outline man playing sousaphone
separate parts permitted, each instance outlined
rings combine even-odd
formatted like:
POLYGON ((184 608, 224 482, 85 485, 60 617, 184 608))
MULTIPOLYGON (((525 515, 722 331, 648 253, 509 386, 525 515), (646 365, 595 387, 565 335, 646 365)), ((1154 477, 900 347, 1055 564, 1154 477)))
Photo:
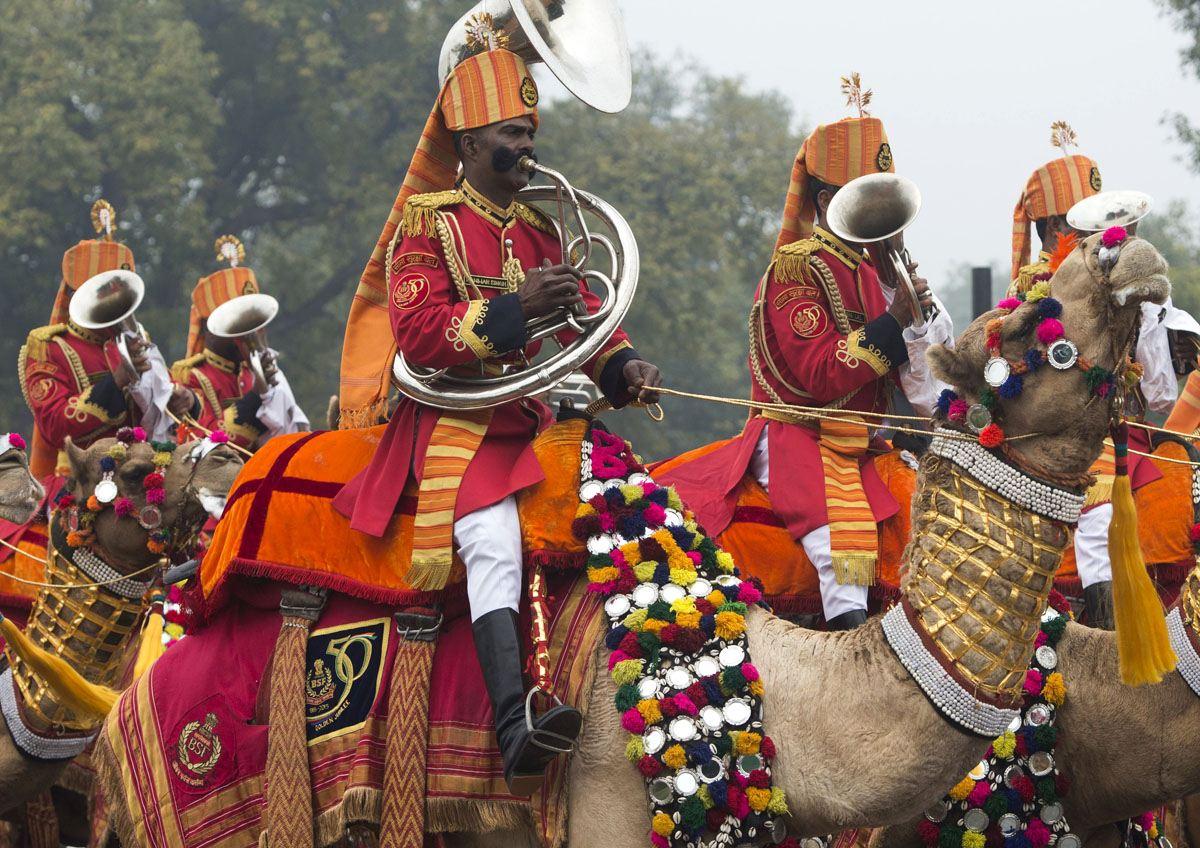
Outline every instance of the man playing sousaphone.
POLYGON ((238 336, 251 336, 251 332, 239 333, 238 316, 248 332, 264 307, 277 308, 274 300, 260 293, 254 270, 241 264, 246 254, 240 239, 227 234, 216 241, 217 257, 230 265, 200 279, 193 291, 186 358, 172 365, 174 378, 197 396, 200 411, 194 418, 203 430, 224 430, 233 442, 251 451, 264 439, 308 429, 309 423, 269 348, 261 352, 260 367, 251 367, 252 353, 238 336), (214 316, 234 318, 214 327, 214 316))
MULTIPOLYGON (((861 91, 857 75, 842 81, 849 101, 859 107, 859 116, 817 127, 801 147, 792 171, 782 227, 771 264, 758 286, 751 312, 750 370, 752 400, 766 404, 790 404, 879 413, 887 410, 896 379, 919 412, 929 413, 938 391, 922 353, 932 343, 952 343, 951 321, 942 309, 920 329, 913 329, 913 305, 904 285, 894 290, 882 284, 876 265, 861 244, 847 243, 830 232, 826 213, 840 187, 862 175, 894 171, 892 153, 881 121, 864 112, 871 93, 861 91)), ((661 475, 696 513, 708 533, 718 535, 730 524, 742 475, 750 472, 768 491, 771 505, 817 570, 824 616, 831 629, 851 629, 866 620, 868 587, 874 580, 877 556, 877 524, 896 512, 899 506, 873 468, 868 428, 768 409, 755 412, 735 440, 661 475)), ((935 303, 925 279, 912 276, 913 287, 924 309, 935 303)))
MULTIPOLYGON (((471 20, 471 43, 478 51, 452 68, 426 125, 390 217, 358 289, 347 328, 342 367, 342 425, 370 424, 384 405, 393 350, 414 366, 491 372, 532 360, 540 344, 527 342, 526 322, 581 304, 594 311, 599 302, 562 260, 562 247, 550 220, 514 199, 530 179, 517 160, 533 155, 539 93, 525 63, 481 17, 471 20), (375 292, 386 290, 388 327, 375 292)), ((546 405, 528 398, 473 412, 445 411, 403 397, 368 468, 344 488, 334 503, 357 530, 381 537, 409 478, 419 483, 411 569, 405 581, 418 590, 446 586, 455 549, 464 563, 475 644, 494 713, 505 778, 514 795, 528 795, 539 785, 546 764, 577 737, 581 715, 569 706, 556 706, 527 724, 517 612, 523 588, 521 535, 514 493, 544 479, 530 442, 550 418, 546 405)), ((584 368, 613 405, 657 400, 658 370, 639 357, 618 329, 584 368)), ((565 331, 557 336, 565 345, 574 335, 565 331)))

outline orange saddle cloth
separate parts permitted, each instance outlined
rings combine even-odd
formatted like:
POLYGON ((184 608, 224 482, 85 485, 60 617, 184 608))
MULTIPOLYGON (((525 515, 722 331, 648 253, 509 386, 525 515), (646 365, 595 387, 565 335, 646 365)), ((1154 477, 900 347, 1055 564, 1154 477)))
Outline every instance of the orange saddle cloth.
MULTIPOLYGON (((766 599, 777 613, 784 615, 820 615, 822 610, 817 572, 800 545, 794 541, 783 522, 773 510, 767 493, 753 477, 746 474, 736 491, 737 503, 730 525, 717 537, 718 544, 732 554, 741 574, 761 581, 766 599)), ((896 514, 879 525, 879 558, 875 584, 869 590, 870 612, 875 613, 898 597, 904 549, 911 533, 910 503, 915 490, 916 472, 905 461, 897 449, 874 458, 875 470, 901 507, 896 514)), ((702 456, 727 444, 727 440, 704 446, 654 466, 651 473, 659 475, 685 462, 702 456)))

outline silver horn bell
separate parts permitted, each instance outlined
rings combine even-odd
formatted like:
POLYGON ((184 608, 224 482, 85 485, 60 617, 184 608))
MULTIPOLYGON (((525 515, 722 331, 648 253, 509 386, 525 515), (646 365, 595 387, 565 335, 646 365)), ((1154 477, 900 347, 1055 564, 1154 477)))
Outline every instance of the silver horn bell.
POLYGON ((439 58, 439 84, 443 84, 453 68, 478 51, 468 44, 468 24, 481 16, 491 16, 491 27, 507 39, 507 49, 529 62, 542 62, 574 96, 599 111, 613 113, 623 110, 631 100, 631 62, 622 16, 615 0, 481 0, 452 26, 443 44, 439 58))
POLYGON ((923 312, 907 269, 909 259, 907 249, 901 254, 881 243, 905 230, 916 218, 922 206, 921 192, 913 181, 893 173, 871 173, 850 181, 835 193, 826 212, 827 222, 831 231, 844 240, 870 246, 882 277, 891 277, 894 285, 906 287, 913 307, 914 327, 922 326, 928 316, 923 312), (880 245, 878 252, 873 248, 880 245))
POLYGON ((88 279, 72 294, 68 309, 70 320, 81 328, 94 331, 99 330, 117 329, 116 344, 122 358, 131 370, 134 368, 128 347, 128 338, 133 337, 149 340, 144 329, 134 316, 145 295, 145 284, 140 276, 130 270, 113 270, 98 274, 88 279))
POLYGON ((262 364, 262 356, 267 350, 265 329, 278 314, 279 302, 269 294, 253 293, 235 297, 216 307, 206 321, 206 328, 215 336, 234 341, 245 357, 247 363, 257 380, 270 386, 275 381, 267 379, 262 364))
POLYGON ((1149 214, 1153 206, 1153 199, 1149 195, 1139 191, 1121 190, 1100 192, 1080 201, 1072 206, 1067 215, 1067 223, 1075 229, 1088 232, 1098 232, 1114 226, 1128 227, 1136 223, 1149 214))

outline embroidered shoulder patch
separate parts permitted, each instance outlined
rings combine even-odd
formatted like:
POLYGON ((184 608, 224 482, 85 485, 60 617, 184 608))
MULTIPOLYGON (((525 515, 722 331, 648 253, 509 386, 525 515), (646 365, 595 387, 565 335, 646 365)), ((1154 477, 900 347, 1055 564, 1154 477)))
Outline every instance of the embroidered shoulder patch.
POLYGON ((392 274, 398 274, 406 268, 414 266, 422 266, 432 268, 438 268, 440 263, 438 257, 433 254, 422 252, 408 252, 401 254, 397 254, 393 257, 390 268, 392 274))
POLYGON ((165 752, 174 776, 188 792, 204 791, 214 785, 222 785, 233 771, 238 749, 237 722, 234 718, 223 695, 215 695, 206 699, 187 711, 175 730, 173 750, 165 752))
POLYGON ((422 273, 410 272, 401 277, 393 286, 392 295, 392 301, 396 308, 403 310, 410 310, 418 307, 427 300, 430 290, 430 282, 422 273))
POLYGON ((305 706, 308 742, 342 735, 363 727, 376 701, 387 651, 391 618, 381 618, 315 631, 310 635, 306 651, 305 706))
POLYGON ((825 333, 829 326, 828 313, 821 305, 813 302, 803 302, 794 309, 790 317, 790 324, 794 333, 801 338, 815 338, 825 333))
POLYGON ((781 309, 789 303, 795 300, 802 298, 812 300, 820 297, 821 293, 816 287, 807 285, 791 286, 778 293, 773 300, 773 304, 776 309, 781 309))

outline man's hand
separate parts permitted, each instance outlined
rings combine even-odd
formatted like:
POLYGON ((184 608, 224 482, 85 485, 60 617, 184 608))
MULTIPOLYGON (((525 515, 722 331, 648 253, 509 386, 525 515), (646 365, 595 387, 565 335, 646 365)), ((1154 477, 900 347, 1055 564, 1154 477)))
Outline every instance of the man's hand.
MULTIPOLYGON (((913 310, 910 295, 906 286, 898 285, 895 289, 895 296, 888 311, 895 318, 902 328, 910 326, 914 320, 913 310)), ((907 270, 923 312, 927 315, 933 304, 933 296, 926 279, 915 274, 919 263, 912 262, 907 266, 907 270)))
POLYGON ((195 394, 191 390, 184 386, 175 383, 172 387, 172 394, 167 406, 167 410, 177 417, 182 417, 190 413, 196 404, 197 399, 195 394))
POLYGON ((526 319, 538 318, 555 313, 558 309, 570 308, 583 300, 580 292, 577 272, 572 266, 565 264, 552 265, 548 260, 544 260, 542 267, 533 269, 527 272, 525 281, 517 291, 521 307, 526 319))
POLYGON ((655 389, 661 385, 661 375, 658 368, 651 363, 638 359, 634 359, 625 363, 622 370, 622 375, 628 388, 629 393, 633 400, 646 404, 658 403, 660 395, 655 389))
POLYGON ((257 394, 264 395, 274 384, 276 375, 278 374, 278 367, 275 354, 268 349, 262 353, 259 361, 261 366, 262 373, 266 380, 260 380, 257 372, 255 372, 254 377, 255 382, 254 387, 257 394))
MULTIPOLYGON (((142 374, 150 369, 150 361, 147 355, 148 345, 143 338, 127 336, 126 341, 129 357, 128 363, 121 356, 121 363, 112 373, 117 385, 122 389, 126 388, 136 382, 142 374)), ((111 343, 116 345, 116 339, 111 343)))

